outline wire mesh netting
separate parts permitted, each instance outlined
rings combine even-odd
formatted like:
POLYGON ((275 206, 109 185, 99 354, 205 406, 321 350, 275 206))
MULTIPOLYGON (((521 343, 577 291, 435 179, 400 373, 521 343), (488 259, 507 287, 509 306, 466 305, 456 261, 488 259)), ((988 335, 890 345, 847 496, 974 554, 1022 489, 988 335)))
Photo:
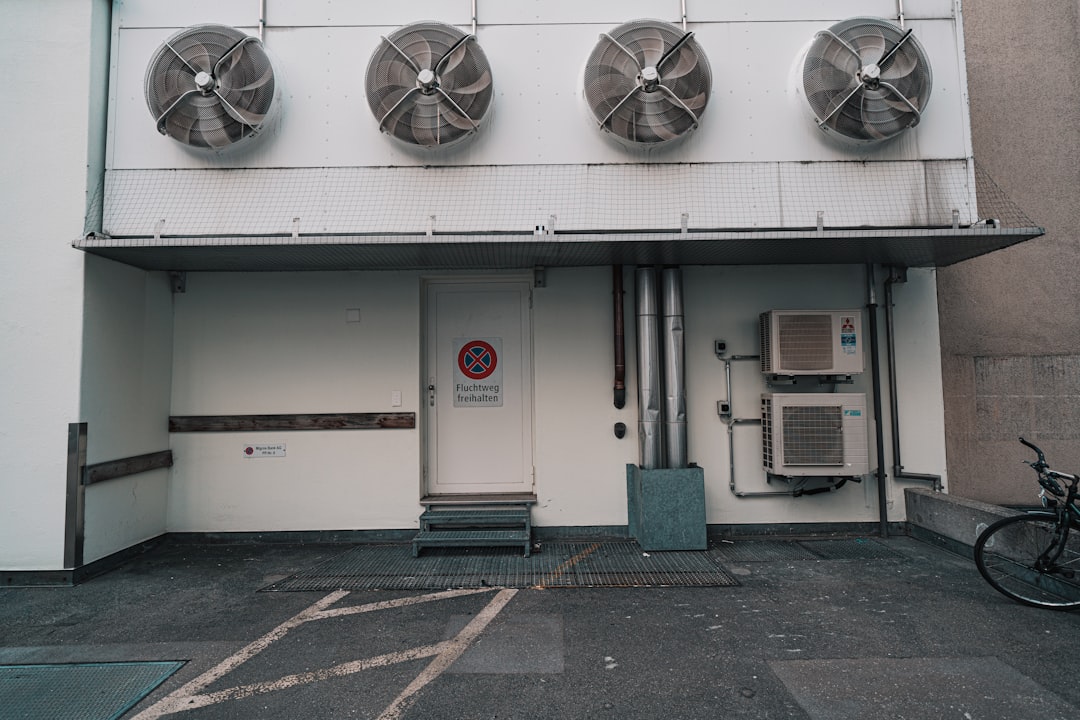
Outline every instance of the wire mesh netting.
POLYGON ((947 227, 993 218, 1006 227, 1033 227, 1033 223, 982 170, 962 160, 877 162, 580 165, 132 170, 108 171, 100 194, 91 192, 86 228, 113 237, 208 237, 367 235, 375 243, 380 235, 497 234, 744 229, 947 227))

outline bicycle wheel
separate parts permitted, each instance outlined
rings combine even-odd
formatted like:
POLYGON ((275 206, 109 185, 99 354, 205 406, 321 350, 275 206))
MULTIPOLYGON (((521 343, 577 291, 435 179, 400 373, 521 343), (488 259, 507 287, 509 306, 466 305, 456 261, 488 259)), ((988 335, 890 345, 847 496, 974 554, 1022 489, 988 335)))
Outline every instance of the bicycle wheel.
POLYGON ((974 546, 974 558, 980 574, 999 592, 1021 603, 1037 607, 1067 610, 1080 608, 1080 530, 1069 530, 1064 547, 1058 547, 1060 536, 1056 515, 1051 512, 1036 512, 1003 519, 992 524, 981 533, 974 546), (1051 563, 1041 568, 1038 561, 1045 551, 1051 563))

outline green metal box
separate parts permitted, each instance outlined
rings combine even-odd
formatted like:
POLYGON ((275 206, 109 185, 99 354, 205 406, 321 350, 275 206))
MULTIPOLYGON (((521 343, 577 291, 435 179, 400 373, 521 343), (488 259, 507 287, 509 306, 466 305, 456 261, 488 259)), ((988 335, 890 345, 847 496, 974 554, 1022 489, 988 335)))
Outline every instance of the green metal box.
POLYGON ((696 466, 674 469, 643 469, 630 463, 627 467, 628 533, 646 551, 685 550, 703 550, 707 549, 704 483, 704 470, 696 466))

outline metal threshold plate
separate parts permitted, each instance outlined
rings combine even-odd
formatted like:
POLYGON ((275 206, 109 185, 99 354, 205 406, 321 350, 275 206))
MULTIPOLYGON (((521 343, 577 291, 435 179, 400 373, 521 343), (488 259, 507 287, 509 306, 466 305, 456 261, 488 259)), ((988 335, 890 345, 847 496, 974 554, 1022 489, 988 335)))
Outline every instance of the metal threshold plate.
POLYGON ((114 720, 119 718, 182 666, 182 661, 0 665, 0 716, 30 720, 114 720))
POLYGON ((644 553, 635 542, 547 543, 527 558, 516 549, 431 549, 414 559, 409 545, 364 545, 356 547, 315 567, 269 585, 262 591, 397 590, 433 590, 451 588, 507 587, 519 588, 540 587, 656 587, 667 586, 712 587, 738 586, 736 579, 725 571, 716 558, 708 551, 673 551, 644 553))

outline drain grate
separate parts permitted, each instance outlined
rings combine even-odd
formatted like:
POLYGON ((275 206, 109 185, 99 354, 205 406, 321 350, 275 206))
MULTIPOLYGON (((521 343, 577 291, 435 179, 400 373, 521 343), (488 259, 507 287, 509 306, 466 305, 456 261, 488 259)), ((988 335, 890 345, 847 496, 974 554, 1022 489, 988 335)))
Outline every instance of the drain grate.
POLYGON ((802 540, 798 543, 819 558, 827 560, 858 559, 878 560, 899 559, 905 557, 882 544, 867 538, 846 538, 844 539, 812 540, 802 540))
POLYGON ((20 665, 0 665, 0 716, 29 720, 116 720, 146 696, 185 663, 171 662, 135 662, 20 665))
POLYGON ((678 586, 712 587, 737 586, 738 582, 722 568, 710 554, 702 551, 643 553, 633 541, 603 543, 549 543, 525 559, 518 550, 434 548, 414 559, 409 545, 365 545, 356 547, 309 570, 303 571, 265 587, 262 591, 399 590, 434 590, 450 588, 509 587, 633 587, 678 586))

